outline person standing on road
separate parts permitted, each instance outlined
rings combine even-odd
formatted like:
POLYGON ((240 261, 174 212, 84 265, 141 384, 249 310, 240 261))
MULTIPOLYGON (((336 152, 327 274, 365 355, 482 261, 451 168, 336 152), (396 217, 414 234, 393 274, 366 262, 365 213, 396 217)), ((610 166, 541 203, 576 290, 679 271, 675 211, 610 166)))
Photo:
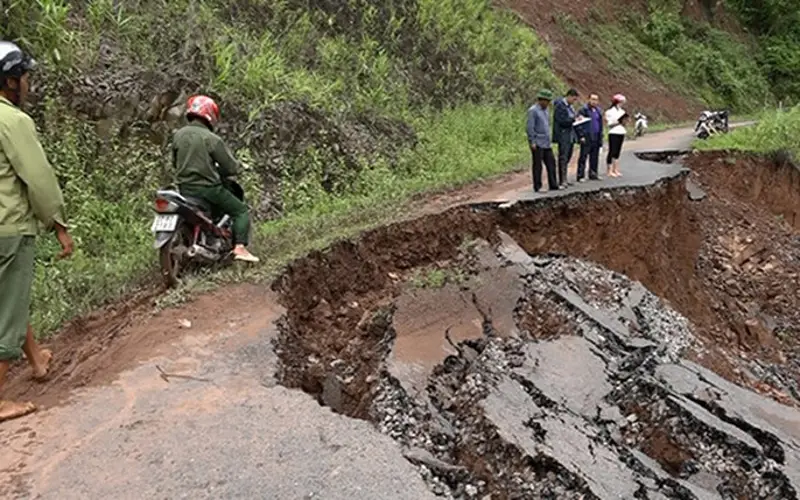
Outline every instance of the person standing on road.
POLYGON ((621 153, 622 147, 626 134, 625 124, 628 116, 622 106, 626 101, 625 95, 617 94, 612 99, 612 106, 604 113, 609 130, 609 148, 606 161, 607 165, 607 174, 611 177, 622 177, 619 167, 619 160, 621 153))
POLYGON ((559 185, 562 189, 567 187, 570 183, 568 181, 568 166, 573 154, 574 145, 576 141, 576 135, 573 125, 575 121, 576 115, 573 105, 577 101, 579 94, 577 90, 573 88, 567 92, 566 96, 556 100, 554 104, 553 135, 553 140, 558 144, 558 181, 559 185))
POLYGON ((600 149, 603 147, 603 111, 599 105, 599 96, 596 94, 590 94, 588 103, 581 108, 579 115, 589 120, 576 128, 580 146, 577 177, 578 182, 585 182, 586 167, 587 159, 589 163, 589 174, 588 178, 591 180, 599 180, 600 178, 598 170, 600 149))
MULTIPOLYGON (((0 40, 0 389, 4 383, 12 360, 19 358, 23 352, 32 368, 34 379, 42 379, 47 375, 52 356, 51 352, 40 347, 35 340, 29 321, 32 285, 34 277, 34 243, 39 223, 47 230, 54 230, 62 249, 59 258, 68 257, 73 252, 73 242, 68 232, 65 218, 63 197, 54 172, 39 141, 33 120, 19 108, 26 99, 30 88, 29 76, 36 66, 36 62, 13 43, 0 40)), ((36 410, 36 406, 29 402, 14 402, 0 399, 0 421, 21 417, 36 410)))
POLYGON ((537 94, 537 103, 530 107, 527 114, 527 124, 526 128, 528 141, 532 156, 532 171, 534 192, 539 192, 542 186, 542 163, 546 165, 549 190, 558 190, 559 188, 556 171, 555 158, 552 151, 552 145, 550 133, 551 128, 548 109, 553 97, 551 91, 544 89, 537 94))

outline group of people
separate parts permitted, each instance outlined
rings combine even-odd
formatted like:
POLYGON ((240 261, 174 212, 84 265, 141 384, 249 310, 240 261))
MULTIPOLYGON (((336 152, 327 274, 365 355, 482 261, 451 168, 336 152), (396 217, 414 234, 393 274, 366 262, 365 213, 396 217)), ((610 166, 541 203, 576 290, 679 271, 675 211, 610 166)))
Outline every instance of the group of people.
POLYGON ((541 191, 543 167, 545 168, 549 190, 565 189, 573 183, 568 180, 568 167, 574 153, 574 145, 579 143, 579 152, 576 181, 601 180, 599 169, 600 153, 604 143, 604 130, 607 129, 608 143, 606 176, 620 178, 619 160, 626 133, 627 114, 623 108, 627 98, 621 94, 614 95, 610 108, 604 111, 600 106, 598 94, 589 94, 587 103, 577 111, 574 107, 580 96, 578 91, 572 88, 564 96, 553 101, 553 93, 546 89, 540 90, 537 96, 537 103, 530 107, 527 114, 527 135, 532 157, 533 188, 535 192, 541 191), (552 102, 554 109, 552 124, 549 109, 552 102), (553 152, 553 144, 558 146, 558 158, 553 152))
MULTIPOLYGON (((31 288, 34 278, 35 238, 40 231, 54 232, 62 248, 59 257, 64 258, 72 255, 74 246, 66 221, 64 200, 58 181, 39 140, 34 122, 21 108, 29 94, 31 73, 36 69, 36 61, 13 43, 0 40, 0 390, 4 384, 12 361, 24 354, 32 369, 34 379, 44 379, 48 374, 53 354, 36 342, 30 323, 31 288)), ((173 163, 179 188, 183 191, 206 200, 215 212, 223 212, 233 217, 234 259, 250 262, 259 261, 246 249, 249 225, 248 207, 223 187, 223 177, 236 174, 240 166, 223 142, 212 130, 220 119, 219 106, 207 96, 193 96, 187 103, 186 117, 189 123, 177 132, 173 139, 173 163)), ((0 422, 25 415, 37 409, 33 403, 9 401, 0 397, 0 422)))

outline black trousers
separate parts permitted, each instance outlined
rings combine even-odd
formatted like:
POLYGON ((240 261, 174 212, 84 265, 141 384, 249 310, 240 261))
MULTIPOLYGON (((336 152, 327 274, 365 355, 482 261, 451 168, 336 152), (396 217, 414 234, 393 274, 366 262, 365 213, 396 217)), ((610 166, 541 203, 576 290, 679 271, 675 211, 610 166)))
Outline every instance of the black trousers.
POLYGON ((600 138, 592 139, 587 137, 580 145, 580 152, 578 166, 577 178, 580 179, 584 178, 586 173, 586 164, 588 159, 589 165, 589 179, 598 179, 599 156, 601 145, 600 138))
POLYGON ((558 142, 559 149, 558 162, 558 179, 559 185, 567 184, 568 166, 573 154, 574 148, 574 144, 571 137, 560 138, 558 142))
POLYGON ((626 135, 620 134, 608 134, 609 148, 607 157, 606 161, 607 165, 611 165, 613 160, 618 160, 620 157, 622 146, 626 135))
POLYGON ((542 167, 544 162, 547 171, 548 185, 550 190, 554 190, 558 188, 558 182, 556 170, 556 163, 552 148, 545 148, 537 147, 531 148, 532 156, 532 171, 534 191, 539 192, 542 186, 541 177, 542 179, 542 167))

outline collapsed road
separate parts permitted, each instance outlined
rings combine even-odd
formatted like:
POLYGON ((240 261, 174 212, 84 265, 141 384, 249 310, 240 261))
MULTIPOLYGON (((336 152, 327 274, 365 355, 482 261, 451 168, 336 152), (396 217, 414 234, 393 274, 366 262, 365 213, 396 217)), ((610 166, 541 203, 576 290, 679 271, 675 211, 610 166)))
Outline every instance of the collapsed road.
MULTIPOLYGON (((625 155, 622 180, 583 185, 564 196, 504 194, 377 229, 292 262, 270 291, 254 286, 214 293, 183 309, 168 311, 130 326, 102 353, 92 353, 59 374, 50 387, 109 374, 103 368, 140 344, 165 339, 105 385, 88 386, 64 404, 0 428, 4 477, 0 493, 9 498, 439 498, 771 498, 797 498, 800 444, 797 283, 800 243, 792 224, 796 192, 769 188, 799 181, 794 165, 748 159, 686 158, 625 155), (740 167, 747 176, 717 175, 740 167), (163 373, 195 377, 164 380, 163 373), (181 333, 184 320, 195 326, 181 333)), ((685 149, 688 133, 683 130, 657 146, 674 150, 685 149)))

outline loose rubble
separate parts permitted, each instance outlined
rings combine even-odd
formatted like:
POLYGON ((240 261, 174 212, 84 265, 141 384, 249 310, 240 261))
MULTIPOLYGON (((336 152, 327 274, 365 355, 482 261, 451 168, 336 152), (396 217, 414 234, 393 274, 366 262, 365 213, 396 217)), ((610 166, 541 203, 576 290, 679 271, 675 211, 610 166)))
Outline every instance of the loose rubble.
MULTIPOLYGON (((795 499, 800 481, 791 470, 800 464, 800 452, 789 430, 768 432, 765 421, 751 413, 753 420, 724 418, 702 398, 705 390, 737 398, 743 390, 755 404, 774 410, 778 404, 717 378, 711 385, 706 370, 680 357, 687 348, 697 343, 690 323, 638 283, 588 262, 558 256, 528 257, 507 235, 501 235, 498 258, 518 271, 527 293, 518 306, 520 325, 525 317, 536 313, 530 305, 562 318, 571 333, 541 341, 521 327, 518 336, 492 336, 461 344, 459 355, 447 357, 430 378, 426 392, 410 395, 392 375, 384 370, 376 387, 370 416, 382 430, 407 448, 406 457, 417 466, 433 492, 443 498, 605 498, 676 499, 728 498, 795 499)), ((785 407, 783 417, 800 424, 800 413, 785 407)))
POLYGON ((684 172, 659 185, 519 203, 506 207, 487 204, 453 209, 442 214, 373 231, 291 267, 277 285, 290 310, 277 348, 283 364, 282 383, 307 391, 339 413, 372 421, 380 431, 394 438, 436 495, 446 498, 612 498, 665 499, 723 498, 792 499, 800 484, 800 414, 797 409, 800 342, 793 341, 800 319, 800 298, 795 289, 800 270, 800 239, 757 198, 745 204, 713 183, 717 170, 707 176, 684 172), (696 196, 687 196, 687 177, 696 196), (323 268, 326 280, 316 279, 323 268))

